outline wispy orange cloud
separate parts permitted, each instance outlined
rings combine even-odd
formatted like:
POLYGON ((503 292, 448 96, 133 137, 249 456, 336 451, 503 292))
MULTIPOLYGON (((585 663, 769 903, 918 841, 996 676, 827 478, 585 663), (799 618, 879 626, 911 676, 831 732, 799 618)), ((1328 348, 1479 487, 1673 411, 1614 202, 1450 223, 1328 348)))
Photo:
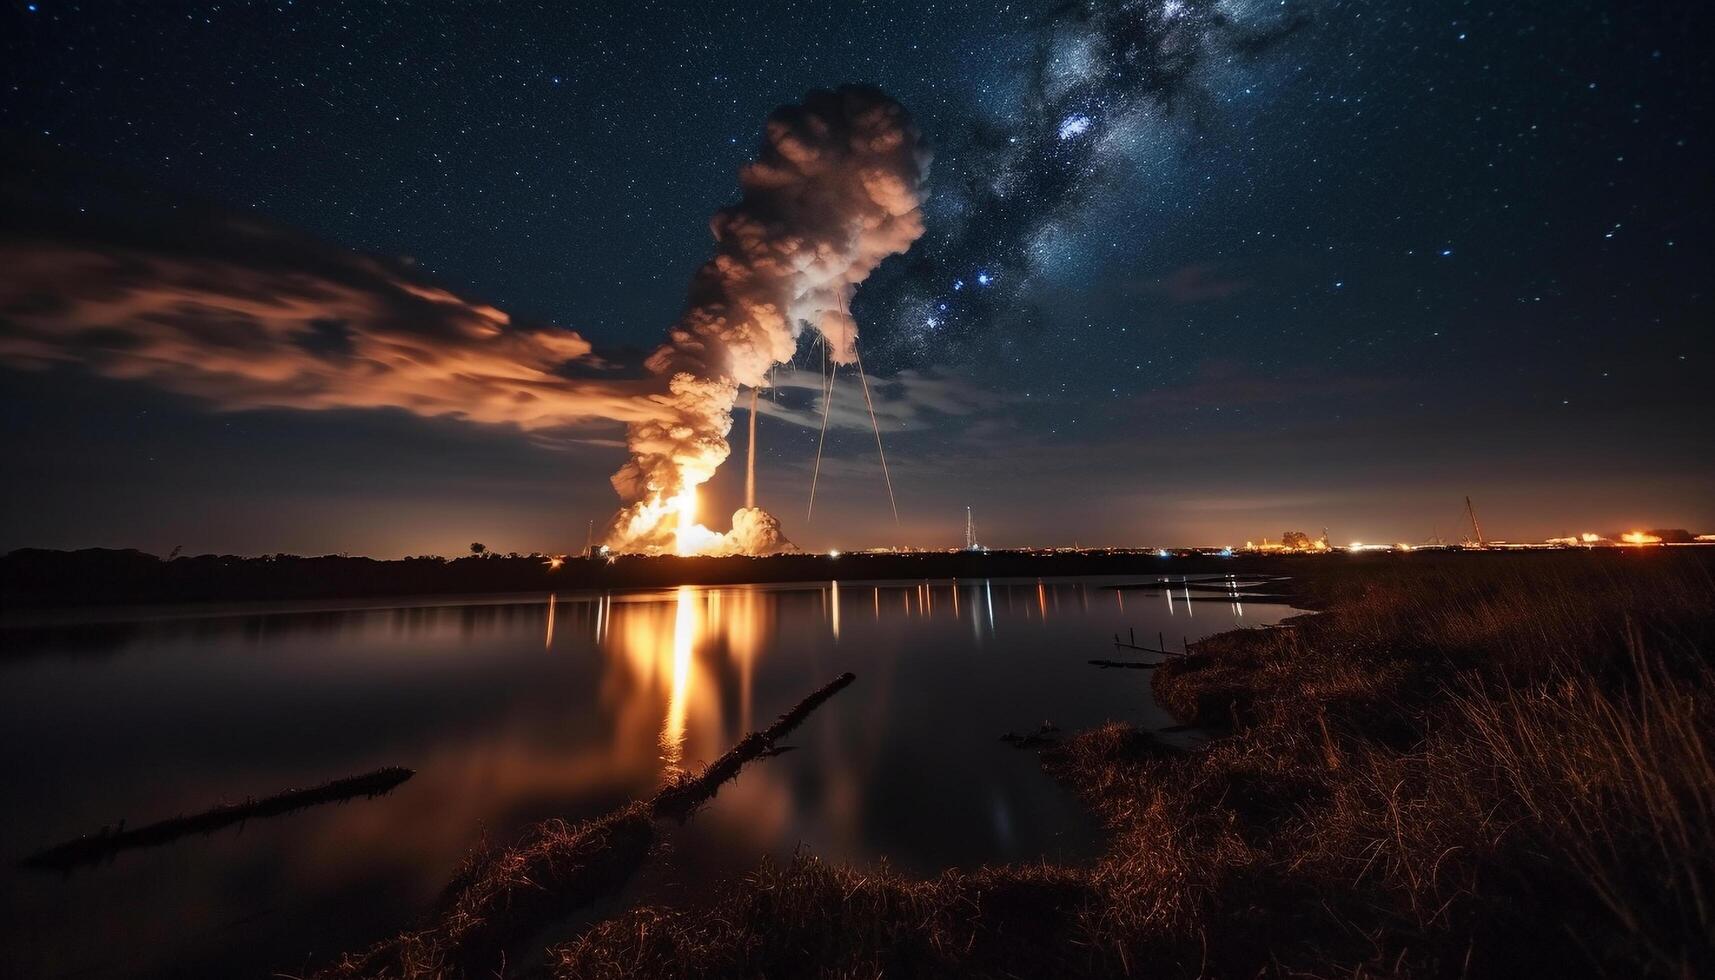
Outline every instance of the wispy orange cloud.
POLYGON ((379 260, 334 248, 242 218, 203 215, 155 240, 73 226, 72 233, 15 231, 0 238, 0 363, 29 370, 70 363, 106 377, 133 380, 207 400, 220 408, 398 408, 426 417, 447 417, 539 431, 595 420, 636 420, 657 414, 654 380, 602 377, 603 362, 592 355, 590 342, 570 329, 520 326, 502 311, 420 282, 379 260))

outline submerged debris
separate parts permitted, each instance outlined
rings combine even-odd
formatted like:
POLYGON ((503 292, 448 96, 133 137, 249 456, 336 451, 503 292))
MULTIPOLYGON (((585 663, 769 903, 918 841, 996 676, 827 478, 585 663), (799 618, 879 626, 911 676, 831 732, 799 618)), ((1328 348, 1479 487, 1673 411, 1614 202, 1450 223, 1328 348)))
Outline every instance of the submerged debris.
POLYGON ((323 803, 340 802, 361 796, 369 798, 385 794, 415 775, 415 770, 399 767, 388 767, 361 775, 339 779, 308 788, 290 790, 261 799, 250 798, 238 803, 220 804, 195 815, 178 817, 126 831, 122 820, 115 829, 103 828, 98 833, 63 843, 24 858, 18 865, 23 868, 67 872, 78 866, 103 862, 122 850, 160 846, 192 834, 207 834, 243 821, 278 816, 323 803))

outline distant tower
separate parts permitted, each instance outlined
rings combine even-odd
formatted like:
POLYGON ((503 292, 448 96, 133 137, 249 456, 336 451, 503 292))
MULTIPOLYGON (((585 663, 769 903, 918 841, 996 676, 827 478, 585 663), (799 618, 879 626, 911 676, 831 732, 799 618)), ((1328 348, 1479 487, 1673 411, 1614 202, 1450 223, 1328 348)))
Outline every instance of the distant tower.
POLYGON ((965 550, 969 551, 973 551, 979 548, 975 534, 974 527, 974 522, 971 508, 967 505, 967 520, 965 532, 965 550))
POLYGON ((1468 515, 1471 522, 1477 545, 1484 548, 1486 545, 1478 520, 1475 514, 1471 499, 1467 494, 1465 501, 1468 515))
POLYGON ((757 412, 759 389, 753 386, 748 419, 749 427, 747 449, 746 491, 745 504, 746 509, 756 509, 757 412))

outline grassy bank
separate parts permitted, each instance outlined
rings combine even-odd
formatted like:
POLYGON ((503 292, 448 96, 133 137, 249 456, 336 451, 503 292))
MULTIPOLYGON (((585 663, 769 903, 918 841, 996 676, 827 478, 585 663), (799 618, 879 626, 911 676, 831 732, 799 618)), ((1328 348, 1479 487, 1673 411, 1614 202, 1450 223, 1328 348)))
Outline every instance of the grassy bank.
POLYGON ((1206 749, 1179 753, 1122 724, 1082 733, 1043 753, 1045 767, 1077 791, 1108 827, 1107 852, 1090 866, 1007 866, 922 880, 831 866, 805 856, 784 867, 765 867, 732 889, 715 909, 633 909, 548 952, 551 972, 564 977, 1311 975, 1321 976, 1710 975, 1715 972, 1715 745, 1715 581, 1703 554, 1659 550, 1615 555, 1412 556, 1407 560, 1302 563, 1293 587, 1324 612, 1281 629, 1216 636, 1154 674, 1156 695, 1180 720, 1219 729, 1206 749))

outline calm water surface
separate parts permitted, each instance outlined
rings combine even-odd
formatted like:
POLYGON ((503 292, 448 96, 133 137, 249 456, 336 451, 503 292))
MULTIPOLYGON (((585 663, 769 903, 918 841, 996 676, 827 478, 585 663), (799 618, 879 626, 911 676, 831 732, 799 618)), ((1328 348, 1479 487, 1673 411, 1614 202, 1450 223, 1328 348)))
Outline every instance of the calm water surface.
POLYGON ((1279 621, 1288 607, 1113 590, 1114 579, 816 584, 420 600, 340 608, 241 607, 0 628, 0 759, 8 799, 0 813, 7 866, 0 874, 0 939, 11 975, 79 977, 299 973, 414 921, 481 837, 502 843, 542 817, 588 818, 656 790, 664 774, 709 760, 844 670, 859 677, 787 739, 797 750, 753 764, 668 844, 667 852, 631 885, 626 899, 685 899, 768 855, 786 857, 801 846, 823 857, 921 872, 1016 859, 1089 857, 1099 846, 1093 822, 1039 768, 1034 753, 1010 750, 997 737, 1050 720, 1068 729, 1116 718, 1155 728, 1170 723, 1151 700, 1147 671, 1097 671, 1084 661, 1114 655, 1110 636, 1133 628, 1151 644, 1279 621), (14 869, 17 857, 125 818, 131 826, 394 764, 419 773, 385 798, 326 805, 116 857, 66 875, 14 869))

